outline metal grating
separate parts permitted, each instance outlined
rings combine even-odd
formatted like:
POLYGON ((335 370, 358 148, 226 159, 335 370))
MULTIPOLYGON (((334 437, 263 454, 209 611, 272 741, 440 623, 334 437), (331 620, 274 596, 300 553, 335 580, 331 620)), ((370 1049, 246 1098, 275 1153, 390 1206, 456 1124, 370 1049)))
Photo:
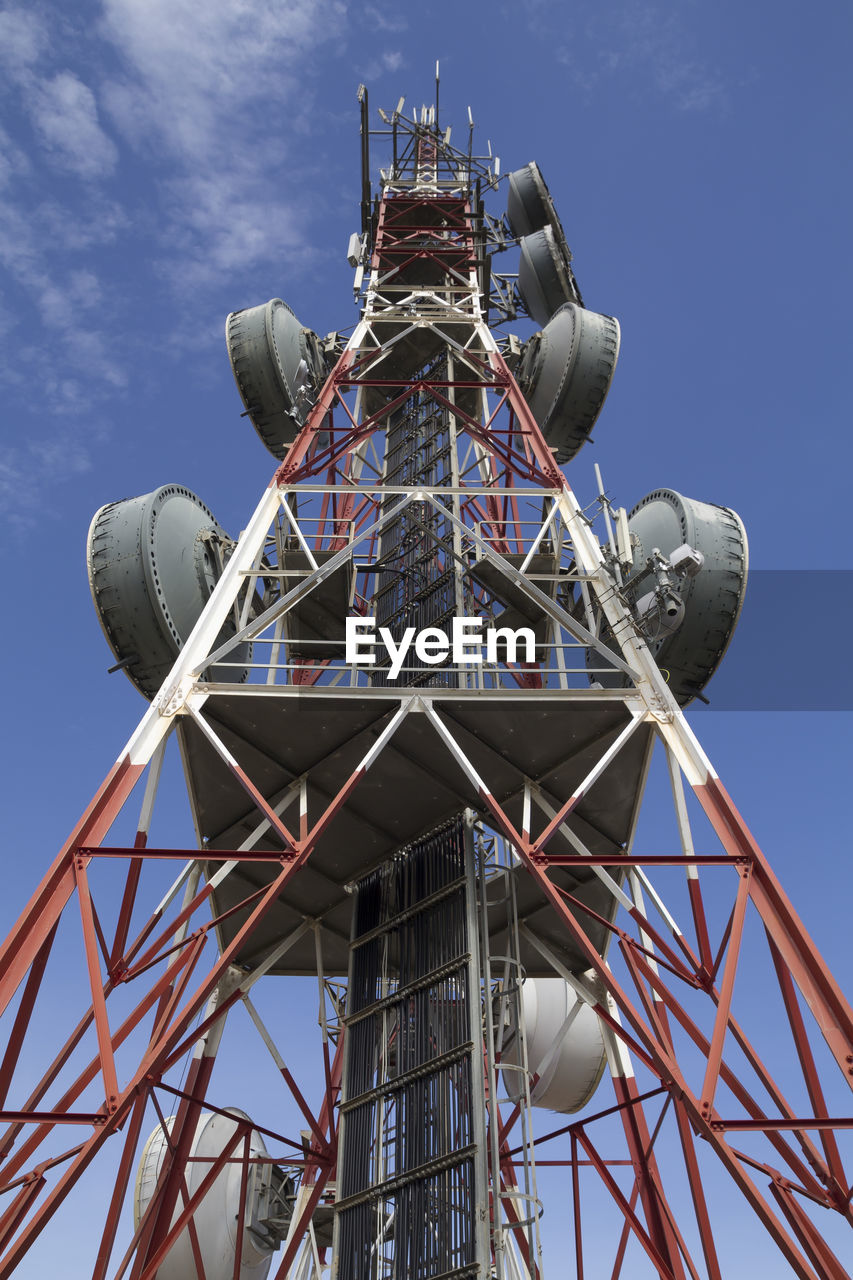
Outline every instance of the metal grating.
MULTIPOLYGON (((398 642, 408 626, 418 631, 432 626, 449 632, 452 618, 461 613, 459 591, 465 591, 459 566, 452 557, 453 525, 427 502, 416 502, 407 507, 383 532, 377 564, 377 585, 373 603, 378 626, 386 626, 398 642)), ((421 387, 388 419, 384 482, 388 485, 422 486, 431 491, 452 483, 455 460, 455 432, 448 409, 421 387)), ((458 675, 420 661, 410 648, 406 668, 393 682, 379 666, 372 682, 381 686, 457 686, 458 675)), ((447 376, 447 358, 442 356, 427 372, 431 378, 447 376)), ((395 494, 382 499, 382 515, 399 501, 395 494)))
POLYGON ((341 1107, 336 1256, 338 1280, 431 1280, 477 1275, 483 1270, 488 1243, 485 1189, 484 1103, 479 969, 473 887, 473 853, 462 817, 406 849, 356 885, 346 1019, 346 1052, 341 1107))

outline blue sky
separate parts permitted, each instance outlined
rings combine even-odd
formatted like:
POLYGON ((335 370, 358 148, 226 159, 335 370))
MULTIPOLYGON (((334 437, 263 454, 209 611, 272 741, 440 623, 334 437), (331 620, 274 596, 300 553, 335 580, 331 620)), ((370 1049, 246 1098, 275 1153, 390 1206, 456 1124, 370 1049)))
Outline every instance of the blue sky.
MULTIPOLYGON (((658 485, 736 508, 747 525, 754 568, 790 571, 790 611, 782 625, 797 641, 790 681, 831 685, 848 655, 837 608, 814 589, 810 569, 851 569, 850 447, 850 7, 837 2, 578 0, 384 6, 332 0, 67 0, 62 5, 33 0, 0 6, 0 496, 0 531, 7 604, 4 633, 6 872, 0 926, 10 921, 141 715, 143 701, 122 675, 105 675, 111 661, 89 600, 84 544, 90 517, 101 504, 176 480, 195 490, 232 534, 244 525, 273 463, 241 415, 222 336, 227 312, 281 295, 320 334, 355 322, 346 242, 358 219, 357 85, 367 83, 372 107, 431 102, 434 61, 441 59, 442 116, 461 132, 467 104, 507 170, 537 159, 553 192, 588 306, 619 316, 624 336, 620 364, 595 436, 568 473, 583 502, 594 496, 592 461, 598 459, 614 501, 629 507, 658 485)), ((702 740, 834 967, 843 975, 847 961, 849 714, 700 712, 694 718, 702 740)))

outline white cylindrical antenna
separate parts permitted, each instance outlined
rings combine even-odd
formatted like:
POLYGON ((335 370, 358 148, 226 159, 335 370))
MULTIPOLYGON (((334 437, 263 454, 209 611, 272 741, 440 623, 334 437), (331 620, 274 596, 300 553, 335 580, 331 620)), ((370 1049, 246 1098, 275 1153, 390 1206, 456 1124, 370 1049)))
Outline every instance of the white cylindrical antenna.
POLYGON ((474 124, 471 106, 468 106, 467 110, 469 126, 473 130, 474 124))
POLYGON ((448 126, 444 134, 444 145, 447 146, 449 145, 451 136, 451 131, 452 127, 448 126))
POLYGON ((398 102, 393 115, 398 116, 402 113, 405 102, 405 98, 401 97, 398 102))
POLYGON ((488 155, 491 160, 492 157, 492 151, 491 144, 490 140, 487 140, 487 147, 488 155))
POLYGON ((494 163, 494 175, 496 180, 500 175, 500 157, 496 156, 494 163))
POLYGON ((618 507, 615 513, 615 532, 619 563, 626 569, 630 569, 633 563, 633 552, 629 527, 627 511, 624 507, 618 507))
POLYGON ((390 119, 386 112, 380 107, 378 109, 378 113, 383 121, 387 124, 391 123, 390 119))
POLYGON ((608 543, 614 560, 618 559, 616 544, 614 539, 609 510, 609 503, 605 495, 603 482, 599 464, 595 462, 594 469, 599 492, 598 496, 600 501, 606 527, 608 543))

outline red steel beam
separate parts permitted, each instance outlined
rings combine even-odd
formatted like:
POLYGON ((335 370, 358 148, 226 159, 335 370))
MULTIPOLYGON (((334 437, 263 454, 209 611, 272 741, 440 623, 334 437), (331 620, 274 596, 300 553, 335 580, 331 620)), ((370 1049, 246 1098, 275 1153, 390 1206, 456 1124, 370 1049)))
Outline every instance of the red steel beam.
POLYGON ((27 1029, 36 1001, 58 926, 58 920, 48 934, 38 952, 28 975, 26 985, 20 1001, 0 1070, 0 1109, 5 1102, 10 1084, 15 1071, 27 1029))
POLYGON ((42 947, 58 920, 75 887, 73 857, 80 846, 100 843, 144 770, 144 766, 131 764, 129 758, 125 757, 114 765, 74 830, 25 908, 0 950, 0 1015, 5 1012, 10 1000, 37 958, 42 947))
POLYGON ((751 897, 789 972, 804 996, 826 1041, 849 1085, 853 1088, 853 1011, 793 908, 779 882, 719 779, 709 777, 706 783, 695 785, 694 790, 724 848, 734 856, 748 856, 755 861, 754 882, 751 887, 751 897))

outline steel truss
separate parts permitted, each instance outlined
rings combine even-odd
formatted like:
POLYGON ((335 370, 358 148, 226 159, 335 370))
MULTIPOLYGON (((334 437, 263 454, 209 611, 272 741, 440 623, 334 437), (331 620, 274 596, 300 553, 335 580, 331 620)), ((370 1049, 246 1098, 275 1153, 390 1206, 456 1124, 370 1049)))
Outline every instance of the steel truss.
POLYGON ((407 137, 369 225, 372 251, 363 315, 224 569, 207 608, 159 692, 1 949, 0 1006, 8 1031, 0 1073, 3 1166, 0 1277, 10 1276, 97 1156, 118 1149, 117 1171, 91 1276, 150 1280, 226 1161, 240 1162, 245 1203, 251 1135, 243 1123, 192 1197, 186 1183, 190 1146, 207 1094, 228 1010, 245 1005, 308 1131, 295 1137, 254 1123, 299 1183, 275 1277, 317 1275, 327 1257, 318 1237, 319 1213, 333 1198, 343 1047, 329 979, 346 971, 334 957, 338 898, 307 911, 298 894, 309 867, 331 882, 329 844, 374 825, 361 862, 341 870, 342 882, 375 865, 406 840, 405 809, 424 830, 471 805, 509 851, 504 870, 552 924, 544 932, 520 915, 517 936, 526 964, 563 977, 601 1019, 616 1102, 547 1134, 514 1140, 525 1108, 500 1109, 488 1017, 485 1040, 492 1256, 509 1277, 503 1241, 512 1234, 528 1276, 541 1270, 515 1189, 517 1168, 535 1157, 544 1168, 553 1143, 570 1171, 576 1275, 584 1277, 586 1169, 595 1171, 619 1218, 613 1275, 641 1249, 652 1276, 721 1278, 713 1198, 705 1189, 709 1152, 714 1154, 794 1275, 806 1280, 849 1276, 822 1230, 822 1209, 851 1224, 851 1177, 841 1152, 853 1119, 835 1110, 836 1080, 853 1081, 853 1013, 667 687, 620 593, 616 572, 544 440, 483 317, 483 217, 468 164, 444 144, 433 122, 395 123, 407 137), (537 622, 537 663, 444 664, 445 686, 396 688, 341 655, 340 635, 304 638, 308 604, 343 599, 345 610, 366 615, 376 595, 383 532, 404 514, 481 612, 498 623, 507 609, 537 622), (262 976, 313 971, 321 980, 320 1107, 294 1078, 249 994, 262 976), (446 469, 434 487, 393 482, 381 445, 387 422, 414 397, 435 404, 452 429, 446 469), (799 1085, 784 1093, 756 1042, 761 1031, 734 1016, 749 930, 762 931, 799 1085), (31 1028, 69 932, 75 918, 89 985, 78 1022, 34 1085, 27 1085, 31 1028), (165 745, 172 735, 182 751, 200 846, 192 849, 148 847, 165 745), (177 1112, 157 1193, 119 1261, 115 1247, 143 1132, 155 1115, 162 1125, 177 1101, 177 1112), (669 772, 678 849, 666 853, 635 850, 639 802, 654 743, 669 772), (310 708, 325 708, 341 731, 274 761, 263 715, 299 734, 310 708), (594 817, 620 777, 634 778, 624 829, 605 838, 594 817), (247 641, 254 646, 249 682, 212 684, 204 674, 247 641), (559 768, 524 760, 541 727, 568 735, 559 768), (625 688, 588 687, 587 652, 625 674, 625 688), (139 782, 143 795, 134 838, 107 844, 139 782), (108 926, 102 878, 117 862, 125 875, 113 926, 108 926), (153 910, 143 889, 164 861, 182 866, 153 910), (402 765, 436 811, 422 823, 412 794, 393 796, 402 765), (673 1125, 684 1163, 675 1174, 659 1155, 666 1125, 673 1125), (625 1151, 605 1157, 596 1133, 616 1118, 625 1151), (520 755, 495 747, 495 726, 518 728, 520 755), (688 1186, 695 1220, 688 1225, 672 1197, 673 1181, 688 1186), (216 830, 204 779, 229 800, 216 830), (726 880, 727 909, 706 897, 710 877, 726 880), (216 644, 225 618, 236 609, 239 624, 228 644, 216 644), (257 725, 252 743, 240 730, 242 712, 257 725))

